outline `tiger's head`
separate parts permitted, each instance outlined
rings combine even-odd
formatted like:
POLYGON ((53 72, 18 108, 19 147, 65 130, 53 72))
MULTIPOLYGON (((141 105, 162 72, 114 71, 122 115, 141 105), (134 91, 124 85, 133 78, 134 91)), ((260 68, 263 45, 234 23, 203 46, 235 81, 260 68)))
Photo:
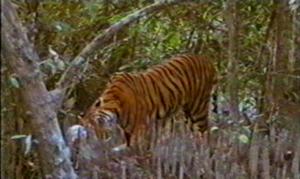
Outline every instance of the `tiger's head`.
POLYGON ((118 110, 114 109, 117 108, 118 104, 113 100, 107 100, 100 97, 100 98, 96 100, 88 110, 84 116, 81 120, 81 123, 86 127, 94 132, 98 138, 106 140, 110 139, 112 131, 118 127, 118 116, 116 112, 118 110))

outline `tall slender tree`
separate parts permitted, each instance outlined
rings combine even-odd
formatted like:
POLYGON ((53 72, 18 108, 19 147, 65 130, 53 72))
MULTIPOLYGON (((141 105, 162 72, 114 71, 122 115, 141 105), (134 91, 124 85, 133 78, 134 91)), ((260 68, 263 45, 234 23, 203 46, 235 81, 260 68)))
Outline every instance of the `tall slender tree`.
POLYGON ((228 85, 227 89, 229 104, 230 115, 232 119, 237 120, 239 120, 240 116, 239 109, 239 100, 238 93, 239 95, 238 74, 238 53, 239 49, 238 48, 239 44, 238 33, 238 25, 239 21, 238 16, 238 10, 237 5, 238 1, 234 0, 228 0, 226 6, 226 23, 228 27, 228 40, 229 38, 228 45, 228 63, 227 68, 228 76, 227 81, 228 85))

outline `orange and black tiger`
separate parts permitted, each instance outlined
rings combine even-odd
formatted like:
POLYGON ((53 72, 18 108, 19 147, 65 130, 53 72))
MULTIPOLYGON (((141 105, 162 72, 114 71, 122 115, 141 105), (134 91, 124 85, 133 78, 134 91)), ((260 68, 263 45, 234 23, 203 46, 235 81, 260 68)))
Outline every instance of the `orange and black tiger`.
POLYGON ((113 76, 102 94, 89 109, 82 119, 83 125, 95 131, 97 135, 118 125, 122 129, 126 136, 128 145, 135 143, 134 138, 143 134, 145 130, 150 130, 148 125, 152 120, 164 119, 180 110, 182 110, 189 121, 191 125, 191 130, 197 130, 201 132, 205 131, 208 127, 208 122, 209 104, 211 95, 213 88, 217 81, 216 71, 211 61, 205 58, 191 55, 180 55, 170 59, 165 63, 151 68, 144 72, 136 73, 123 73, 113 76))

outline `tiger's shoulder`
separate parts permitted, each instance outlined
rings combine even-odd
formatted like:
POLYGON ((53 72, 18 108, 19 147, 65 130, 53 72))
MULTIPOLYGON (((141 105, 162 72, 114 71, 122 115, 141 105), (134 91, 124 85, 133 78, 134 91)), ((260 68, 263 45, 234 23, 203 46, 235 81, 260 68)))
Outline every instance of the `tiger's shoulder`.
POLYGON ((126 83, 124 82, 128 83, 130 81, 134 81, 134 79, 136 75, 137 74, 125 72, 117 72, 113 74, 110 78, 108 84, 121 83, 126 83))
MULTIPOLYGON (((192 54, 177 54, 179 55, 175 55, 165 60, 164 61, 164 62, 156 66, 168 66, 168 64, 175 63, 179 63, 184 64, 182 63, 188 64, 203 63, 208 64, 212 64, 212 61, 208 58, 204 56, 192 54)), ((155 66, 154 67, 155 69, 155 66)))
POLYGON ((127 73, 129 72, 117 72, 110 78, 109 83, 123 82, 136 81, 134 80, 143 74, 149 74, 155 70, 156 69, 163 68, 167 68, 167 66, 171 63, 178 63, 176 62, 182 63, 180 62, 187 63, 193 65, 193 63, 205 63, 212 67, 213 69, 213 63, 207 58, 203 56, 192 54, 178 54, 180 55, 171 56, 173 57, 169 58, 162 63, 160 64, 154 65, 146 70, 145 71, 135 72, 127 73))

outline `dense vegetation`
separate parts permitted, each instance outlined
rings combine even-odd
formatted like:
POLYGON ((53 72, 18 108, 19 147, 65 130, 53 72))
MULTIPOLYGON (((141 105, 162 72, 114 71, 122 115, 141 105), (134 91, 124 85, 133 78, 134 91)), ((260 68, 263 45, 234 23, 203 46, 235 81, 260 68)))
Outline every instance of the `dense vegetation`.
MULTIPOLYGON (((255 1, 257 0, 233 1, 216 0, 218 1, 197 1, 167 5, 150 15, 142 18, 122 31, 115 34, 107 45, 98 49, 88 58, 89 62, 78 84, 72 86, 68 91, 68 96, 58 114, 59 123, 63 133, 72 125, 78 123, 78 118, 100 94, 111 75, 118 72, 134 72, 146 69, 176 54, 187 53, 199 54, 210 58, 215 64, 218 70, 220 79, 214 102, 214 111, 211 117, 210 141, 196 139, 187 132, 163 133, 150 152, 132 152, 117 154, 106 152, 101 161, 95 160, 90 163, 74 168, 81 172, 82 176, 106 177, 155 178, 248 178, 248 176, 266 178, 295 178, 299 175, 300 139, 300 14, 298 1, 277 0, 255 1)), ((38 54, 40 61, 37 62, 48 90, 55 89, 57 83, 76 55, 99 34, 104 33, 106 29, 126 16, 155 2, 147 0, 119 0, 109 1, 105 0, 83 1, 46 1, 13 1, 28 36, 38 54)), ((5 178, 40 178, 42 173, 36 149, 38 145, 27 109, 20 94, 23 82, 7 62, 9 58, 1 53, 1 64, 1 155, 1 175, 5 178)))

